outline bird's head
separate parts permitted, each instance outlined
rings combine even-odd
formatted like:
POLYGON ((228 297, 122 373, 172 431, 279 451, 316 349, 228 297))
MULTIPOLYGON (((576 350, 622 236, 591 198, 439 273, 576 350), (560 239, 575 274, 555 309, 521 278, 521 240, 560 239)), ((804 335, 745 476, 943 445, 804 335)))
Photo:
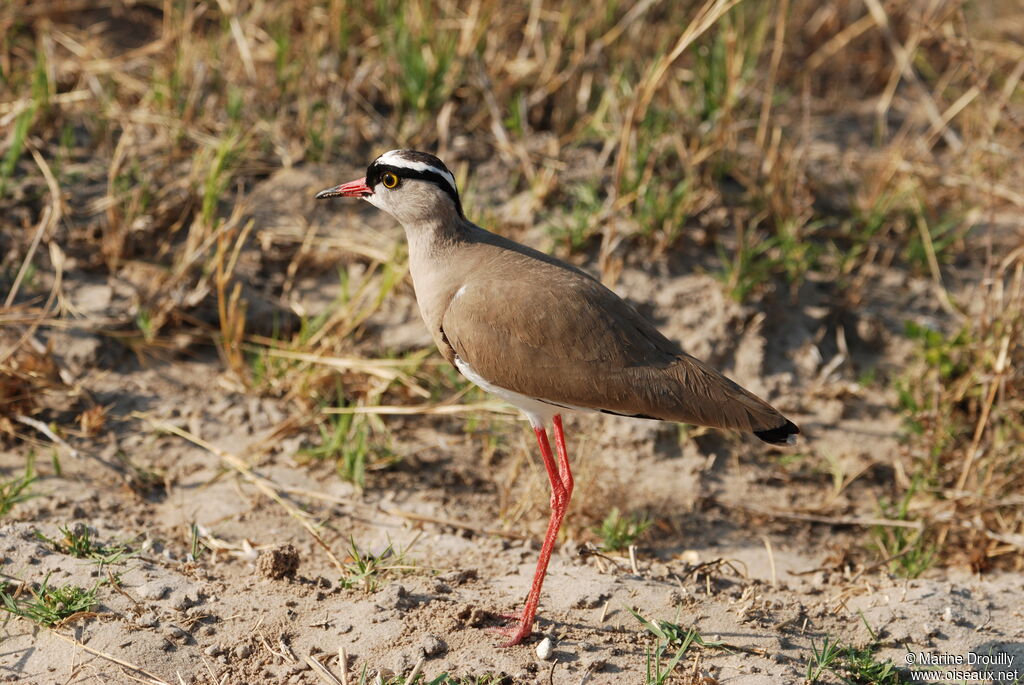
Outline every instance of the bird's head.
POLYGON ((321 199, 336 197, 357 197, 365 200, 394 217, 406 227, 426 221, 435 221, 448 213, 455 218, 464 217, 454 176, 439 158, 428 153, 409 149, 388 151, 369 164, 365 177, 321 191, 315 197, 321 199))

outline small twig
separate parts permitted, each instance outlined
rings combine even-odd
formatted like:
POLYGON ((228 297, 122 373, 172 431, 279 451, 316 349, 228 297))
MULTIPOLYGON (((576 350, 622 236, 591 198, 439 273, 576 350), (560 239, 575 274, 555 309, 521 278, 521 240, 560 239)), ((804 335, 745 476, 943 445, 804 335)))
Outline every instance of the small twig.
POLYGON ((31 427, 42 433, 53 442, 67 450, 70 455, 75 458, 80 458, 80 453, 58 436, 44 423, 36 419, 19 414, 14 416, 15 420, 31 427))
MULTIPOLYGON (((239 54, 247 75, 251 81, 257 80, 257 75, 250 46, 236 14, 230 11, 229 6, 222 0, 217 0, 217 3, 222 13, 229 18, 229 25, 232 36, 238 48, 239 54)), ((231 6, 235 6, 233 2, 231 6)))
POLYGON ((602 609, 599 619, 599 623, 604 623, 607 617, 608 612, 610 607, 610 599, 606 600, 602 609))
POLYGON ((875 20, 869 12, 853 23, 847 26, 833 36, 814 52, 805 62, 805 69, 809 72, 815 71, 828 60, 840 52, 851 42, 873 27, 875 24, 875 20))
POLYGON ((79 611, 59 621, 54 627, 59 628, 66 626, 81 620, 94 618, 100 615, 98 612, 90 611, 79 611))
POLYGON ((363 414, 386 415, 443 415, 469 413, 479 411, 486 411, 503 414, 518 414, 518 412, 502 401, 484 401, 479 403, 469 404, 456 404, 452 405, 440 404, 418 405, 409 406, 403 405, 385 405, 341 407, 328 407, 321 411, 326 414, 363 414))
MULTIPOLYGON (((607 561, 613 565, 616 571, 618 571, 620 567, 617 560, 601 552, 590 543, 585 543, 585 545, 580 547, 578 551, 579 556, 583 558, 595 557, 599 564, 601 560, 607 561)), ((605 573, 605 568, 601 564, 601 572, 605 573)))
POLYGON ((209 663, 205 657, 201 655, 202 661, 209 675, 212 682, 216 685, 217 681, 216 675, 209 663))
POLYGON ((256 631, 259 638, 264 647, 272 654, 279 657, 284 658, 283 656, 274 651, 267 641, 265 637, 263 636, 262 632, 256 631))
MULTIPOLYGON (((398 381, 417 395, 426 398, 430 396, 430 392, 423 388, 409 375, 401 371, 402 367, 412 366, 416 363, 401 359, 369 359, 333 357, 271 347, 269 343, 260 345, 244 344, 244 349, 264 354, 273 357, 287 359, 324 366, 343 371, 354 371, 390 381, 398 381)), ((261 341, 258 337, 253 340, 261 341)))
POLYGON ((742 572, 733 565, 733 561, 722 558, 718 558, 710 561, 699 563, 685 573, 681 579, 685 579, 698 574, 702 571, 708 568, 726 566, 735 573, 738 577, 747 578, 748 574, 746 565, 741 561, 735 560, 745 568, 742 572))
POLYGON ((257 631, 258 636, 266 649, 272 654, 289 663, 294 663, 294 660, 287 653, 276 651, 270 644, 261 631, 257 631))
POLYGON ((965 486, 977 455, 981 439, 988 424, 988 419, 995 400, 996 395, 1001 385, 1000 381, 1007 368, 1007 362, 1010 340, 1010 335, 1006 335, 1001 342, 1000 349, 993 369, 995 376, 992 380, 983 406, 983 410, 977 422, 968 453, 956 485, 956 490, 962 490, 965 486))
POLYGON ((311 655, 306 655, 302 658, 310 667, 314 672, 330 685, 343 685, 342 681, 337 678, 327 667, 325 664, 316 659, 311 655))
POLYGON ((850 584, 853 583, 862 576, 904 556, 910 552, 913 548, 909 546, 899 552, 863 568, 858 571, 850 580, 850 584))
POLYGON ((936 296, 940 304, 946 312, 958 318, 962 318, 963 314, 953 303, 944 284, 933 241, 920 202, 915 207, 916 213, 916 223, 933 282, 936 296))
POLYGON ((110 587, 130 600, 136 607, 140 606, 140 602, 133 597, 122 588, 120 583, 115 579, 112 573, 108 569, 107 574, 110 587))
POLYGON ((55 631, 51 631, 51 634, 87 652, 123 667, 144 675, 149 680, 141 681, 153 685, 172 685, 164 680, 144 669, 131 663, 91 647, 72 638, 64 635, 55 631))
POLYGON ((339 658, 341 677, 342 685, 349 685, 348 676, 348 659, 346 649, 343 647, 339 647, 339 658))
POLYGON ((62 215, 59 191, 59 187, 46 161, 33 146, 29 145, 29 150, 46 181, 50 192, 50 204, 44 209, 33 239, 18 271, 11 289, 8 294, 4 304, 5 308, 10 307, 31 264, 34 255, 44 234, 48 232, 48 229, 59 221, 62 215))
POLYGON ((298 661, 298 657, 285 639, 283 634, 279 634, 277 638, 279 646, 288 657, 289 661, 293 663, 298 661))
MULTIPOLYGON (((34 336, 36 330, 47 321, 47 316, 55 298, 60 303, 62 299, 60 293, 63 280, 64 256, 57 243, 51 242, 48 246, 55 272, 53 283, 46 301, 42 307, 37 309, 39 314, 25 319, 24 323, 30 324, 18 340, 6 350, 0 353, 0 365, 16 352, 26 341, 35 348, 38 353, 45 354, 46 349, 34 336)), ((58 375, 65 384, 72 385, 73 377, 64 369, 58 366, 58 375)), ((16 319, 11 323, 19 323, 16 319)))
POLYGON ((422 669, 424 662, 424 657, 420 657, 406 681, 406 685, 415 685, 415 680, 419 675, 422 669))
POLYGON ((772 546, 770 540, 765 535, 762 539, 768 555, 770 565, 771 581, 771 585, 773 588, 777 587, 777 571, 772 546))
POLYGON ((835 525, 870 527, 878 526, 917 529, 923 528, 923 522, 870 517, 833 517, 792 512, 766 510, 734 505, 729 505, 734 509, 753 515, 835 525))

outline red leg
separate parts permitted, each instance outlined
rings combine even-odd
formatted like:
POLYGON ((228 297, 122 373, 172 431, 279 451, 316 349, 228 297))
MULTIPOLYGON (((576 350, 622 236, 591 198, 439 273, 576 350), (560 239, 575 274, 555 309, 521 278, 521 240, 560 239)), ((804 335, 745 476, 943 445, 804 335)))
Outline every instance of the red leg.
POLYGON ((573 491, 574 483, 568 458, 561 417, 560 415, 555 415, 553 420, 555 441, 559 460, 559 467, 561 478, 566 494, 567 501, 571 496, 573 491))
POLYGON ((535 427, 535 432, 552 490, 550 503, 551 513, 547 530, 538 561, 530 591, 516 629, 507 631, 511 639, 504 647, 514 646, 530 635, 538 605, 540 594, 547 568, 556 540, 559 529, 567 509, 573 486, 573 482, 566 451, 560 416, 554 418, 555 433, 561 471, 556 466, 546 432, 543 427, 535 427))

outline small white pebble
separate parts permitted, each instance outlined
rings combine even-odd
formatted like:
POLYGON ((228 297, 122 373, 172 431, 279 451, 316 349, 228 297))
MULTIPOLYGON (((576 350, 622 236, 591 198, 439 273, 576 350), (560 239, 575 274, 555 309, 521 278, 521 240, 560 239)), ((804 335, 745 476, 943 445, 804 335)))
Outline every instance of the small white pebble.
POLYGON ((553 655, 553 651, 551 639, 549 637, 545 637, 536 647, 536 653, 538 658, 542 660, 550 660, 553 655))

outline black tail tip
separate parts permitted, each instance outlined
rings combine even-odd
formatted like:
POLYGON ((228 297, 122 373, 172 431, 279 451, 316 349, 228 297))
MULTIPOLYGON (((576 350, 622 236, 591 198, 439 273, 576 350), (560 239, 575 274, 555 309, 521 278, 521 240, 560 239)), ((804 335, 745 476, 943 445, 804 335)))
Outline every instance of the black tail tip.
POLYGON ((795 424, 787 419, 784 425, 775 428, 759 431, 754 431, 754 435, 761 440, 771 444, 778 445, 795 444, 796 440, 795 436, 800 433, 800 430, 795 424))

